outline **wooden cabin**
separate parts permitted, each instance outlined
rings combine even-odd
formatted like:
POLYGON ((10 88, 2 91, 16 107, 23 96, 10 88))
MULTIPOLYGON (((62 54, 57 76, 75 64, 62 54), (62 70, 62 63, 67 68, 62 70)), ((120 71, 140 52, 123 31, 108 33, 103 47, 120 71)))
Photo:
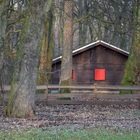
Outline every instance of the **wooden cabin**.
MULTIPOLYGON (((125 64, 128 58, 129 53, 128 52, 123 50, 103 41, 99 40, 95 42, 94 42, 80 48, 73 51, 73 64, 72 77, 72 81, 74 85, 83 84, 92 84, 92 85, 96 83, 96 84, 109 85, 119 85, 122 80, 122 79, 124 72, 125 64)), ((51 82, 53 84, 58 84, 59 82, 61 70, 61 60, 62 56, 61 56, 54 59, 53 58, 52 73, 51 77, 52 75, 51 82)))

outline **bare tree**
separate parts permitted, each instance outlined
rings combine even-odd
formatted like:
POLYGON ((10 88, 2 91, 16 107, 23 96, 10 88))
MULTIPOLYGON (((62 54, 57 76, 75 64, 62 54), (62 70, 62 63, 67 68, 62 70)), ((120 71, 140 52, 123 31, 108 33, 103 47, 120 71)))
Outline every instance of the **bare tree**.
POLYGON ((1 0, 0 3, 0 71, 2 69, 4 56, 4 48, 5 36, 7 21, 7 15, 6 11, 7 13, 7 8, 8 0, 4 1, 6 0, 1 0))
POLYGON ((140 60, 139 62, 140 58, 140 2, 139 0, 135 0, 134 2, 133 0, 133 41, 131 50, 128 61, 126 67, 123 83, 129 85, 140 85, 140 60))
POLYGON ((63 15, 63 0, 54 0, 54 4, 53 13, 54 17, 53 22, 53 26, 54 40, 54 44, 55 48, 54 52, 55 56, 56 56, 60 55, 60 51, 62 48, 62 41, 63 27, 63 23, 62 21, 63 17, 62 19, 63 15))
POLYGON ((72 66, 72 52, 73 36, 73 0, 64 0, 64 26, 63 45, 62 60, 61 69, 61 73, 60 84, 63 85, 69 85, 71 84, 71 80, 72 66))
POLYGON ((52 10, 53 12, 52 8, 51 8, 48 13, 47 17, 45 21, 45 27, 43 33, 44 31, 41 43, 40 59, 39 64, 39 84, 44 84, 48 83, 49 78, 50 80, 50 75, 48 74, 51 70, 52 61, 54 45, 53 32, 53 17, 52 10))
POLYGON ((7 110, 7 114, 11 116, 11 115, 17 117, 30 117, 34 115, 35 99, 34 99, 36 88, 36 83, 38 67, 39 53, 39 47, 40 41, 42 37, 44 28, 44 20, 49 9, 51 4, 52 0, 48 0, 47 2, 44 0, 36 0, 32 1, 28 1, 26 5, 26 9, 24 12, 24 20, 23 18, 24 23, 22 32, 20 40, 20 48, 18 53, 17 51, 17 56, 18 60, 21 59, 21 63, 19 77, 17 82, 17 78, 15 78, 16 74, 12 76, 14 80, 13 80, 11 88, 11 92, 12 98, 9 98, 8 103, 7 110))

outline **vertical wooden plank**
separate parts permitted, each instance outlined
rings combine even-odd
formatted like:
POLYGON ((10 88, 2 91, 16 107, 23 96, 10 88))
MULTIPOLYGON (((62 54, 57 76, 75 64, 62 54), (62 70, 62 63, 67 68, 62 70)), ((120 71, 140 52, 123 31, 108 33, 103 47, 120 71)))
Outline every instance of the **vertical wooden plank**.
POLYGON ((97 97, 97 90, 96 86, 98 85, 94 84, 93 87, 93 98, 96 99, 97 97))

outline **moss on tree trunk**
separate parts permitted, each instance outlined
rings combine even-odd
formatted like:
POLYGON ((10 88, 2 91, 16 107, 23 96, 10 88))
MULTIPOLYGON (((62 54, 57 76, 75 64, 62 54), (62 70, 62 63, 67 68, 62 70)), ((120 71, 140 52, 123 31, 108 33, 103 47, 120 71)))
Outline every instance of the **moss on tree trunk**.
MULTIPOLYGON (((67 86, 71 85, 71 79, 67 79, 69 80, 62 81, 60 85, 63 86, 67 86)), ((71 89, 67 88, 65 89, 60 89, 60 93, 71 93, 71 89)))
MULTIPOLYGON (((17 61, 21 61, 20 62, 21 65, 18 65, 19 70, 20 68, 18 79, 17 77, 17 73, 16 71, 14 76, 13 74, 13 78, 12 87, 10 97, 8 101, 7 112, 8 116, 19 117, 30 117, 34 116, 35 98, 36 87, 37 73, 38 67, 39 53, 39 49, 40 39, 42 38, 44 27, 44 22, 42 19, 46 17, 44 13, 44 12, 49 11, 44 9, 48 8, 50 9, 50 7, 47 7, 46 3, 45 2, 40 0, 38 5, 38 0, 33 0, 35 1, 29 1, 31 6, 27 5, 27 9, 26 11, 27 15, 24 15, 24 16, 26 20, 24 27, 25 30, 23 31, 22 32, 19 43, 19 52, 17 52, 17 61)), ((47 4, 49 5, 48 2, 47 0, 47 4)))
POLYGON ((122 83, 125 85, 140 85, 140 5, 139 1, 135 1, 133 4, 133 39, 131 51, 129 56, 128 61, 126 65, 124 77, 122 83))
POLYGON ((49 80, 51 76, 51 75, 50 71, 51 73, 52 63, 53 51, 54 45, 53 34, 52 30, 53 26, 52 27, 53 23, 52 25, 53 19, 52 10, 51 8, 48 14, 48 18, 46 20, 45 24, 45 28, 42 41, 41 46, 40 60, 39 64, 39 68, 38 83, 40 84, 44 84, 48 83, 49 80))

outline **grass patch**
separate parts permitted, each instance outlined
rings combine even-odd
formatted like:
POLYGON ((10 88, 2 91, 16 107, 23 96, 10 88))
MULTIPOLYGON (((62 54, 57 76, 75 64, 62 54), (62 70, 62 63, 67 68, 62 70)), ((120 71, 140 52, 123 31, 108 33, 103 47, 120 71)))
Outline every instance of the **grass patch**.
POLYGON ((133 94, 131 90, 120 90, 120 95, 129 94, 133 94))
POLYGON ((122 95, 127 94, 140 94, 140 91, 138 91, 132 90, 134 91, 130 90, 120 90, 120 94, 122 95))
POLYGON ((68 130, 54 131, 43 131, 39 129, 34 129, 36 130, 32 130, 24 132, 0 132, 0 140, 140 140, 140 133, 138 132, 119 131, 118 132, 117 131, 101 129, 96 129, 84 130, 72 131, 68 130))

